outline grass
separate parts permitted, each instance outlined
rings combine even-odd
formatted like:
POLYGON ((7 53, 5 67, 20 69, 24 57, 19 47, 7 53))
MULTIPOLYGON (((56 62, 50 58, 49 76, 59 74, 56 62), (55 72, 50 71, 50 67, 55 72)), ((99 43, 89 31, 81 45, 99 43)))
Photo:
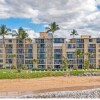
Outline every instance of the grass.
MULTIPOLYGON (((37 72, 33 71, 30 71, 24 70, 19 73, 17 70, 2 69, 0 69, 0 79, 18 79, 22 78, 23 79, 38 78, 44 77, 59 76, 64 76, 66 73, 66 71, 44 71, 46 72, 42 71, 35 71, 37 72)), ((92 71, 86 70, 74 70, 70 71, 70 74, 73 75, 77 75, 82 74, 88 72, 92 73, 93 72, 100 72, 100 68, 99 70, 90 70, 92 71)))
POLYGON ((64 72, 58 71, 60 72, 52 71, 48 71, 44 72, 44 71, 39 72, 41 71, 34 72, 36 71, 30 71, 24 70, 19 73, 17 70, 13 70, 1 69, 0 72, 0 79, 14 79, 21 78, 25 79, 36 78, 46 77, 53 76, 62 76, 66 73, 64 72))
POLYGON ((74 70, 70 71, 70 74, 73 75, 79 75, 80 73, 80 75, 85 73, 89 73, 100 72, 100 69, 96 70, 74 70))

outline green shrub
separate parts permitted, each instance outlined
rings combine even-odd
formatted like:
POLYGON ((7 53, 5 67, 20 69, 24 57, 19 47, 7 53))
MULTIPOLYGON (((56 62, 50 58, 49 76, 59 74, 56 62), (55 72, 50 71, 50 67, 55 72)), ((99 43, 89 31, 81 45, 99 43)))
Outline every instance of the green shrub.
POLYGON ((18 69, 19 74, 21 71, 21 69, 18 69))
POLYGON ((16 66, 15 65, 11 65, 11 69, 16 69, 16 66))
POLYGON ((26 68, 26 64, 22 64, 22 69, 25 70, 26 68))

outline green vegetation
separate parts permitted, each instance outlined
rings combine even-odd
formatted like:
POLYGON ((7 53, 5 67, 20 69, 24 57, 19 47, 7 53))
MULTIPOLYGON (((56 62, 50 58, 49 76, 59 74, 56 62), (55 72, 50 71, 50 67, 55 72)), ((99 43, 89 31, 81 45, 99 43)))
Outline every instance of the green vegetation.
POLYGON ((73 29, 70 35, 74 37, 73 38, 77 35, 78 35, 77 31, 74 29, 73 29))
MULTIPOLYGON (((6 25, 0 25, 0 36, 2 36, 3 40, 4 51, 6 56, 7 56, 6 49, 5 40, 5 36, 10 34, 8 32, 10 29, 7 28, 6 25)), ((6 69, 6 65, 2 65, 5 67, 6 69)))
MULTIPOLYGON (((52 53, 53 51, 53 47, 54 37, 54 33, 58 30, 60 29, 58 24, 56 22, 52 22, 52 23, 47 26, 49 27, 46 27, 46 29, 47 33, 51 32, 52 34, 52 53)), ((54 66, 53 63, 53 61, 52 62, 52 66, 54 66)), ((52 59, 53 60, 54 56, 52 59)))
POLYGON ((89 69, 90 65, 90 61, 89 60, 85 60, 84 63, 84 69, 89 69))
MULTIPOLYGON (((12 35, 15 36, 20 40, 20 41, 23 45, 22 44, 22 49, 24 47, 24 43, 26 38, 28 38, 28 33, 26 33, 26 32, 21 26, 18 30, 18 33, 17 31, 13 31, 16 33, 12 35)), ((22 59, 20 58, 18 58, 18 62, 19 66, 18 70, 22 71, 21 70, 23 65, 22 64, 22 59)), ((24 54, 24 51, 23 52, 24 54)))
MULTIPOLYGON (((54 71, 45 71, 41 70, 43 71, 40 70, 36 71, 35 69, 34 71, 28 70, 22 70, 20 73, 16 70, 2 69, 0 71, 0 79, 22 79, 20 78, 24 79, 37 78, 45 77, 58 76, 64 76, 66 74, 66 70, 64 69, 59 70, 55 69, 56 70, 52 69, 54 71)), ((70 73, 72 75, 80 75, 84 73, 90 72, 91 73, 96 72, 100 72, 99 68, 98 70, 71 70, 70 73)))
POLYGON ((70 71, 70 74, 73 75, 80 75, 86 73, 91 73, 96 72, 100 72, 100 69, 96 70, 74 70, 70 71))
POLYGON ((74 69, 77 70, 78 68, 78 59, 83 56, 83 51, 82 53, 81 49, 76 49, 75 54, 75 55, 77 59, 77 66, 74 66, 74 69))
POLYGON ((23 70, 19 73, 17 70, 13 70, 1 69, 0 72, 0 79, 18 79, 16 78, 20 79, 20 78, 24 79, 37 78, 45 77, 54 76, 63 76, 65 72, 61 71, 55 72, 57 71, 50 71, 52 72, 48 71, 44 72, 45 71, 36 71, 38 72, 33 71, 23 70))

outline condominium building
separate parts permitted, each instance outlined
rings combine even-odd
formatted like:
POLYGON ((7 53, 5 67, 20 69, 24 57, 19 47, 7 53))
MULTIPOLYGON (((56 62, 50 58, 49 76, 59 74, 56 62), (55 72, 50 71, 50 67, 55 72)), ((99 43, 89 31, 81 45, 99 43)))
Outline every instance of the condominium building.
POLYGON ((23 42, 16 38, 12 39, 5 39, 5 49, 4 47, 2 38, 0 41, 0 68, 5 68, 3 67, 10 68, 12 64, 13 65, 16 65, 14 66, 19 67, 23 65, 21 64, 26 64, 28 68, 32 68, 33 66, 32 62, 30 61, 33 60, 33 44, 31 40, 29 39, 24 40, 23 42), (12 55, 13 53, 15 56, 16 57, 11 57, 8 55, 12 55))
POLYGON ((87 35, 83 35, 79 38, 73 38, 68 41, 66 41, 66 38, 53 38, 49 36, 46 32, 40 32, 40 36, 39 38, 35 38, 31 40, 32 39, 25 39, 23 42, 18 39, 19 38, 7 39, 5 41, 6 49, 4 48, 3 41, 4 40, 0 39, 0 68, 2 68, 6 66, 6 68, 10 68, 12 64, 18 67, 22 66, 22 64, 24 64, 26 65, 28 69, 35 68, 61 68, 62 66, 62 62, 63 56, 67 58, 69 61, 69 68, 74 68, 74 66, 78 66, 80 69, 84 67, 84 65, 83 63, 85 60, 86 59, 90 61, 92 69, 93 68, 100 68, 100 38, 92 38, 91 36, 87 35), (93 55, 87 56, 85 55, 81 57, 77 57, 79 58, 77 60, 75 54, 76 49, 81 49, 82 52, 85 53, 89 52, 93 55), (36 66, 34 66, 33 59, 37 59, 36 66), (14 54, 17 56, 15 57, 10 57, 7 55, 11 55, 14 54))

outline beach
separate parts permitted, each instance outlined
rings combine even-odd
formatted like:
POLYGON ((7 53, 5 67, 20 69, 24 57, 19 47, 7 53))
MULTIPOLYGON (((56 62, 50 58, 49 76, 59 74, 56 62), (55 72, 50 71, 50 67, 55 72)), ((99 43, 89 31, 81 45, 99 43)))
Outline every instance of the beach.
POLYGON ((8 79, 4 80, 0 80, 0 96, 10 96, 8 95, 12 96, 16 95, 16 96, 28 94, 33 94, 31 93, 35 94, 42 93, 62 91, 71 91, 84 90, 91 89, 100 88, 100 76, 81 76, 83 77, 77 76, 71 76, 67 77, 69 76, 63 77, 65 76, 61 76, 57 77, 46 77, 42 78, 26 79, 11 79, 13 80, 8 79))

